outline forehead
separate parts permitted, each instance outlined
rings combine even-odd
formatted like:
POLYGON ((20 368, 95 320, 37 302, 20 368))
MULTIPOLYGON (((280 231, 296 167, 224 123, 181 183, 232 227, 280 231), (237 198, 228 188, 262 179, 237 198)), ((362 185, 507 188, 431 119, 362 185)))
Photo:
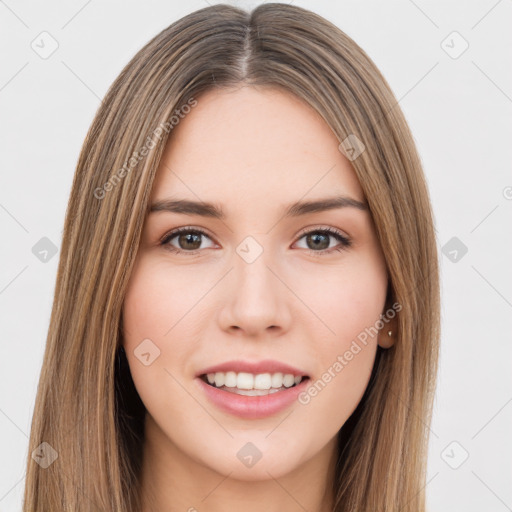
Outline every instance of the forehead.
POLYGON ((220 202, 227 205, 259 203, 261 208, 270 203, 278 204, 342 193, 363 202, 364 195, 350 163, 338 148, 338 139, 327 124, 314 109, 292 94, 273 88, 256 88, 252 86, 242 86, 233 89, 208 91, 197 98, 197 105, 173 128, 158 169, 152 196, 155 201, 173 196, 185 197, 189 199, 220 202))

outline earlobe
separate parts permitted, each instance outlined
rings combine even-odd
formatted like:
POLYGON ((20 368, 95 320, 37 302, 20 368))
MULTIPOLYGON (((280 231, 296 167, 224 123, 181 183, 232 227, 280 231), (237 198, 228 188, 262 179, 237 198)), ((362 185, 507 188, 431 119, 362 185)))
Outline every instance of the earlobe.
POLYGON ((383 348, 387 349, 393 346, 396 340, 397 336, 397 329, 398 325, 396 317, 387 321, 379 332, 378 337, 378 345, 383 348))
POLYGON ((394 338, 395 334, 391 329, 387 329, 385 328, 379 332, 378 341, 378 345, 386 349, 390 348, 394 343, 394 338))

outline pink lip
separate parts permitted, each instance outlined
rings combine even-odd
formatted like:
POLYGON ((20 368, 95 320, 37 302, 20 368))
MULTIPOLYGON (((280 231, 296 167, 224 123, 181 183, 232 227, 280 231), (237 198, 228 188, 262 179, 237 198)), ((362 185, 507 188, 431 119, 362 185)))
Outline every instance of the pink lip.
MULTIPOLYGON (((223 411, 245 419, 255 419, 267 417, 277 413, 289 407, 293 402, 297 400, 298 395, 306 389, 309 384, 310 378, 304 379, 297 385, 275 393, 263 396, 245 396, 225 391, 210 385, 199 377, 195 379, 211 402, 223 411)), ((294 371, 290 371, 289 373, 294 373, 294 371)))
POLYGON ((196 377, 210 373, 233 371, 237 373, 244 372, 255 374, 268 373, 276 373, 280 372, 284 374, 292 374, 296 376, 307 376, 306 373, 292 366, 273 360, 264 360, 256 362, 240 361, 233 360, 235 361, 230 361, 206 368, 197 373, 196 377))

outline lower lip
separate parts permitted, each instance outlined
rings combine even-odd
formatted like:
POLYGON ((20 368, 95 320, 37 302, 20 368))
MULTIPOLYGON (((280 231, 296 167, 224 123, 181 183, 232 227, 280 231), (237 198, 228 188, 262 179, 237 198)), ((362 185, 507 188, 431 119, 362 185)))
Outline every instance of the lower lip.
POLYGON ((262 396, 246 396, 221 390, 206 383, 201 378, 197 378, 200 385, 211 402, 225 412, 247 419, 255 419, 269 417, 289 407, 293 402, 297 400, 298 395, 308 386, 309 378, 304 379, 297 385, 282 391, 262 396))

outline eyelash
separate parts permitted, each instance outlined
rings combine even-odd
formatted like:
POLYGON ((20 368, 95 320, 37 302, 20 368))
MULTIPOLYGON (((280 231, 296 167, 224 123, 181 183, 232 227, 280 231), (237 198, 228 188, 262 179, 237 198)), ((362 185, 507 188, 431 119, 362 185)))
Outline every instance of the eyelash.
MULTIPOLYGON (((322 256, 330 254, 334 251, 344 251, 351 247, 352 241, 346 236, 334 229, 328 227, 326 228, 318 228, 302 232, 297 240, 297 241, 310 234, 317 233, 327 234, 335 238, 340 242, 340 246, 328 249, 317 251, 310 249, 305 249, 315 256, 322 256)), ((174 230, 168 233, 161 239, 160 244, 162 246, 166 246, 166 249, 174 253, 185 253, 193 256, 202 250, 200 249, 189 251, 178 249, 168 243, 177 235, 181 233, 191 233, 204 235, 208 238, 211 238, 206 232, 198 228, 182 227, 174 230)))

